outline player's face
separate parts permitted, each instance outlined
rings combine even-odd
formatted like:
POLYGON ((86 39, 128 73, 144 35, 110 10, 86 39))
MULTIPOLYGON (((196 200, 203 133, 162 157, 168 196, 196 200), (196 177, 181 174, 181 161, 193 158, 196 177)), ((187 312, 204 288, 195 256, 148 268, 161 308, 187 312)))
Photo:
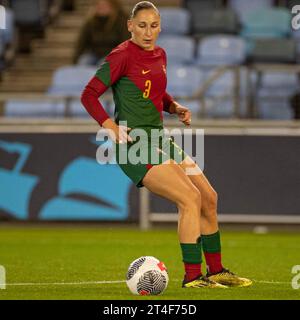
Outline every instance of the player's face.
POLYGON ((155 43, 161 30, 160 23, 160 17, 158 13, 153 9, 145 9, 138 12, 136 16, 132 19, 128 21, 128 29, 132 36, 132 41, 141 47, 145 50, 153 50, 155 46, 155 43))

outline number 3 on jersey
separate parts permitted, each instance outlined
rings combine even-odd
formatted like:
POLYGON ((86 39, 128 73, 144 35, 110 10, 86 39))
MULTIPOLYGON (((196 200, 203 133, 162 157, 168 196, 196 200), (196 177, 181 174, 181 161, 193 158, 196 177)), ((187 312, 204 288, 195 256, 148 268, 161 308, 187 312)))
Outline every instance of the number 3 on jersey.
POLYGON ((143 93, 143 98, 147 99, 150 95, 151 87, 151 80, 146 80, 145 85, 145 89, 143 93))

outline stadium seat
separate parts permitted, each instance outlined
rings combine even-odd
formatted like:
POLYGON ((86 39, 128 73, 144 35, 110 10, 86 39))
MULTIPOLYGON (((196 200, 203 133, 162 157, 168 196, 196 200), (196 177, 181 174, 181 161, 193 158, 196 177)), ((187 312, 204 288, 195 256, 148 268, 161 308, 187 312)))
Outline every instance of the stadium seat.
POLYGON ((205 117, 208 118, 216 118, 220 119, 220 118, 224 119, 233 118, 234 116, 234 105, 232 99, 227 99, 215 97, 211 98, 212 97, 209 97, 205 98, 205 117))
POLYGON ((18 100, 10 100, 5 103, 4 112, 4 116, 9 117, 63 117, 65 110, 65 104, 62 102, 40 101, 30 101, 26 100, 22 101, 18 100))
POLYGON ((260 91, 260 95, 265 96, 263 95, 284 96, 282 97, 290 96, 296 93, 297 89, 300 88, 300 83, 298 77, 295 73, 279 72, 264 72, 259 80, 260 84, 259 91, 260 91))
POLYGON ((47 0, 11 0, 11 7, 14 12, 15 17, 15 21, 18 28, 18 51, 24 53, 31 53, 31 40, 36 37, 43 38, 45 35, 45 28, 48 21, 48 10, 47 12, 48 5, 47 0))
POLYGON ((190 31, 190 15, 189 11, 183 8, 163 7, 160 10, 162 21, 161 30, 162 28, 162 34, 166 34, 181 35, 188 34, 190 31))
POLYGON ((203 73, 198 69, 193 66, 172 65, 169 66, 167 71, 168 75, 168 91, 173 95, 187 97, 192 96, 200 87, 202 83, 203 79, 203 73))
POLYGON ((195 42, 193 38, 186 36, 181 36, 167 35, 159 38, 157 44, 166 50, 168 64, 194 63, 194 59, 195 47, 195 42))
POLYGON ((293 112, 288 99, 278 101, 274 100, 268 101, 265 99, 258 99, 257 103, 258 107, 258 118, 266 120, 292 120, 293 118, 293 112))
MULTIPOLYGON (((71 117, 80 118, 89 118, 90 120, 90 116, 89 114, 84 107, 79 99, 75 99, 71 101, 70 106, 69 114, 71 117)), ((109 116, 113 116, 114 106, 113 104, 107 101, 101 101, 102 104, 105 110, 109 116)))
POLYGON ((300 60, 300 28, 299 30, 295 30, 292 32, 292 36, 293 38, 296 42, 296 46, 297 60, 299 64, 300 60))
POLYGON ((96 71, 96 67, 84 66, 65 66, 57 69, 54 73, 52 80, 52 85, 48 90, 48 94, 53 95, 58 95, 71 96, 80 97, 81 93, 85 86, 88 82, 94 75, 96 71))
POLYGON ((210 9, 217 8, 221 8, 223 5, 223 1, 221 0, 184 0, 183 2, 183 6, 187 8, 191 12, 195 11, 196 10, 210 9))
POLYGON ((297 91, 300 86, 299 80, 296 74, 292 74, 285 72, 271 72, 269 73, 265 72, 258 78, 257 93, 257 98, 258 116, 263 119, 272 119, 285 120, 292 119, 292 110, 289 104, 290 99, 297 91))
POLYGON ((173 65, 168 66, 168 82, 167 91, 175 97, 177 97, 180 102, 190 107, 192 112, 196 114, 201 110, 196 110, 199 106, 199 99, 188 100, 183 98, 192 97, 201 86, 203 81, 203 73, 198 69, 193 66, 173 65))
POLYGON ((244 23, 245 16, 249 14, 252 11, 259 9, 271 8, 273 4, 274 0, 250 0, 252 1, 246 0, 228 0, 228 5, 231 9, 235 11, 235 12, 239 18, 240 22, 244 23))
MULTIPOLYGON (((234 116, 234 102, 233 100, 235 92, 235 80, 234 75, 232 71, 227 71, 222 75, 214 81, 205 93, 205 102, 206 107, 205 114, 207 117, 220 118, 226 118, 234 116)), ((215 70, 213 68, 204 72, 204 78, 208 79, 215 70)))
POLYGON ((268 8, 264 9, 258 9, 250 12, 245 15, 243 22, 243 28, 241 32, 241 35, 248 38, 281 38, 286 37, 290 35, 291 23, 291 14, 289 10, 285 8, 268 8))
POLYGON ((42 26, 46 24, 47 11, 48 5, 47 0, 11 0, 11 7, 15 14, 15 19, 17 24, 22 26, 29 25, 35 25, 42 26))
POLYGON ((272 39, 256 39, 252 40, 252 47, 249 53, 248 61, 252 62, 275 63, 296 63, 296 40, 292 39, 270 38, 272 39))
POLYGON ((208 34, 223 33, 230 33, 235 34, 239 31, 239 26, 238 19, 234 11, 230 9, 206 9, 202 10, 195 10, 191 12, 192 20, 192 33, 196 36, 203 36, 208 34))
POLYGON ((197 64, 202 65, 214 66, 217 65, 235 65, 240 64, 244 62, 246 58, 246 46, 245 42, 241 37, 230 35, 216 35, 214 36, 209 36, 202 39, 198 46, 197 53, 197 64))

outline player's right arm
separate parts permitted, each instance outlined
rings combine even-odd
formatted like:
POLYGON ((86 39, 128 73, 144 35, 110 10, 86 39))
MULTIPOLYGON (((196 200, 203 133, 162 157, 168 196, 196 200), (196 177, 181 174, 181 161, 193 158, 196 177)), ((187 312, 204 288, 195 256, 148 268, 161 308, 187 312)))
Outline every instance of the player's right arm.
POLYGON ((108 132, 113 140, 119 143, 123 143, 127 141, 132 141, 126 132, 130 129, 123 126, 118 126, 108 115, 99 100, 99 97, 114 83, 125 74, 127 61, 127 58, 125 54, 119 50, 117 50, 110 53, 97 71, 95 76, 91 79, 85 88, 81 96, 81 102, 88 112, 103 128, 108 129, 108 132))

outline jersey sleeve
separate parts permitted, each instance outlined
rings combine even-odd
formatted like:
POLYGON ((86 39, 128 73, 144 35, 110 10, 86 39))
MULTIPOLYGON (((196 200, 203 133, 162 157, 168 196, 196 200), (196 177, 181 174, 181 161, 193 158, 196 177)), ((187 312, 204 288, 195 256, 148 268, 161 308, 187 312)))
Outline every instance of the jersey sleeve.
POLYGON ((99 97, 106 91, 108 87, 103 84, 97 77, 93 77, 89 82, 82 93, 81 98, 81 102, 82 104, 90 115, 91 115, 101 126, 104 121, 108 119, 109 117, 99 100, 99 97))
POLYGON ((163 97, 163 109, 165 112, 172 113, 170 110, 170 107, 173 102, 174 102, 174 98, 166 92, 165 93, 163 97))
POLYGON ((123 50, 117 49, 115 49, 107 56, 97 71, 95 76, 101 81, 108 87, 112 85, 119 79, 123 76, 125 75, 127 67, 127 52, 123 50))
POLYGON ((126 55, 119 50, 115 50, 110 53, 105 59, 98 70, 93 78, 89 82, 85 88, 81 96, 81 101, 83 105, 91 116, 101 125, 102 125, 104 121, 108 119, 109 117, 99 100, 99 97, 112 85, 120 78, 124 75, 126 71, 127 63, 126 55))
MULTIPOLYGON (((171 113, 170 108, 171 104, 174 102, 174 98, 169 94, 168 95, 167 91, 166 91, 162 99, 163 105, 163 110, 166 112, 171 113)), ((165 67, 166 69, 167 67, 167 59, 165 51, 162 48, 163 54, 163 59, 165 67)))

